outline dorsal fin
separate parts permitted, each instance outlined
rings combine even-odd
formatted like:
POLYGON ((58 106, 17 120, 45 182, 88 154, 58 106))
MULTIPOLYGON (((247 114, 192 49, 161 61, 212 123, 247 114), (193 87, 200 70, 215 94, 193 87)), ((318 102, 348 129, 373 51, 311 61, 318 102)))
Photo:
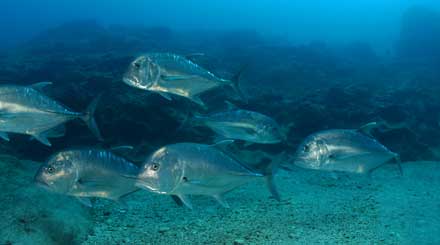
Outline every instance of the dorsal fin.
POLYGON ((368 123, 362 126, 358 129, 358 131, 368 136, 373 137, 372 132, 372 130, 378 128, 380 125, 376 122, 372 122, 368 123))
POLYGON ((115 146, 110 148, 109 150, 112 151, 122 151, 120 150, 126 151, 130 151, 134 149, 134 147, 129 145, 123 145, 119 146, 115 146))
POLYGON ((227 109, 230 110, 235 110, 239 108, 236 106, 236 105, 229 101, 225 101, 226 105, 227 105, 227 109))
POLYGON ((40 91, 44 88, 50 85, 52 85, 52 82, 46 81, 42 82, 41 82, 30 85, 30 87, 36 90, 40 91))
POLYGON ((203 53, 190 53, 192 54, 187 54, 186 53, 185 58, 194 62, 194 58, 201 57, 201 56, 205 56, 205 54, 203 53))
POLYGON ((229 139, 225 139, 220 141, 213 143, 215 144, 210 145, 213 147, 217 147, 222 148, 227 146, 235 142, 233 141, 235 140, 229 139))
POLYGON ((91 208, 92 206, 93 208, 93 206, 90 199, 86 197, 76 197, 79 202, 84 205, 91 208))

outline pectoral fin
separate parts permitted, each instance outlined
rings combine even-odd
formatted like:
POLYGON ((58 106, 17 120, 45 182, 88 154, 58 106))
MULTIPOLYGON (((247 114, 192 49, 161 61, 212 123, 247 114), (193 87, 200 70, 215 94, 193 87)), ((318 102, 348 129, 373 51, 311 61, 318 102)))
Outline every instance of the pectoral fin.
POLYGON ((205 109, 207 108, 205 104, 201 99, 199 96, 194 96, 189 98, 191 99, 190 100, 201 106, 204 110, 205 109))
POLYGON ((46 135, 42 134, 35 134, 37 135, 32 135, 33 139, 34 138, 41 143, 47 146, 51 147, 51 143, 50 142, 47 138, 46 135))
POLYGON ((172 101, 172 99, 170 95, 164 92, 156 92, 164 98, 170 101, 172 101))
POLYGON ((99 178, 92 179, 90 178, 86 180, 80 178, 79 180, 78 178, 76 185, 78 185, 78 187, 83 189, 98 188, 107 187, 107 186, 112 183, 107 183, 99 178))
POLYGON ((219 194, 217 195, 215 195, 213 196, 222 207, 226 208, 230 208, 229 204, 224 200, 223 195, 219 194))
POLYGON ((177 196, 175 195, 171 195, 172 200, 179 206, 183 206, 184 204, 182 200, 177 196))
POLYGON ((0 138, 6 141, 10 141, 8 134, 5 132, 0 132, 0 138))
POLYGON ((192 210, 193 208, 192 204, 188 196, 186 195, 178 195, 179 198, 185 206, 192 210))
POLYGON ((77 197, 77 200, 82 204, 88 207, 92 207, 93 206, 90 199, 85 197, 77 197))
POLYGON ((333 153, 329 155, 329 157, 330 159, 342 161, 345 160, 352 158, 356 158, 364 155, 368 155, 372 153, 366 152, 354 152, 350 153, 348 152, 344 152, 339 154, 337 153, 333 153))
POLYGON ((168 75, 170 76, 164 75, 163 76, 162 74, 161 79, 165 81, 170 81, 185 80, 197 78, 197 76, 193 75, 184 75, 176 76, 168 75))
POLYGON ((212 145, 210 146, 214 147, 218 147, 222 148, 227 146, 235 142, 233 141, 235 140, 229 139, 224 139, 217 141, 212 145))

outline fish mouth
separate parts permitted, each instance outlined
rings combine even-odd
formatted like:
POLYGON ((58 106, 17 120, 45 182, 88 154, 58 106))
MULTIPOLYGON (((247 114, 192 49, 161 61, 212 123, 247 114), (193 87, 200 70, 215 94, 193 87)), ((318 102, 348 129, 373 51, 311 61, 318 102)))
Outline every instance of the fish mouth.
POLYGON ((139 180, 135 182, 134 186, 139 188, 144 189, 151 190, 151 189, 145 182, 141 181, 140 182, 139 180))
POLYGON ((139 188, 142 189, 152 192, 156 193, 163 194, 163 192, 161 192, 157 189, 152 187, 152 186, 147 183, 143 181, 138 180, 138 181, 135 182, 134 186, 139 188))
POLYGON ((126 84, 132 86, 134 84, 134 80, 130 78, 127 77, 123 77, 122 81, 126 84))
POLYGON ((139 81, 139 79, 134 76, 127 76, 122 78, 123 83, 124 83, 129 86, 135 88, 139 89, 148 90, 149 86, 147 85, 142 85, 139 81))
POLYGON ((298 158, 293 161, 293 165, 303 168, 308 168, 307 166, 309 161, 308 161, 305 159, 300 158, 298 159, 298 158))
POLYGON ((34 182, 37 186, 47 190, 51 187, 47 184, 47 183, 42 180, 36 178, 34 181, 34 182))

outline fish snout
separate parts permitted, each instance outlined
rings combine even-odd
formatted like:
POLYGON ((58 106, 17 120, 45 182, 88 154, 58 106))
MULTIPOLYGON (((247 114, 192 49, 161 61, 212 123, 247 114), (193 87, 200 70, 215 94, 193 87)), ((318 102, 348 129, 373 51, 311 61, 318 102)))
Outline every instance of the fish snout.
POLYGON ((311 162, 309 158, 303 155, 296 153, 293 157, 292 161, 293 165, 304 168, 308 168, 308 166, 310 163, 311 162))
POLYGON ((162 194, 166 194, 167 192, 162 190, 158 184, 154 184, 156 183, 147 179, 143 179, 139 178, 135 183, 134 186, 138 188, 142 189, 155 193, 162 194))
POLYGON ((133 86, 134 84, 134 80, 132 76, 127 74, 124 74, 123 78, 122 79, 123 83, 128 84, 126 85, 133 86))
POLYGON ((134 186, 142 189, 150 190, 150 189, 149 185, 144 181, 139 179, 135 181, 134 186))
POLYGON ((37 186, 42 187, 47 189, 48 187, 49 189, 49 186, 47 182, 45 180, 40 172, 38 172, 35 176, 33 181, 37 186))

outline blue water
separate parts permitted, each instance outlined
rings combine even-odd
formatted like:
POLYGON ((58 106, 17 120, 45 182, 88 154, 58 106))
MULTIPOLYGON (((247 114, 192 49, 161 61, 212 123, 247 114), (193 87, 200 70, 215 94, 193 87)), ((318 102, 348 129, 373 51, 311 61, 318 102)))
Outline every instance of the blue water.
MULTIPOLYGON (((0 244, 316 244, 440 244, 440 168, 440 70, 440 2, 433 0, 361 1, 231 1, 170 1, 102 1, 8 0, 0 2, 0 86, 9 85, 27 86, 44 81, 52 82, 40 92, 76 112, 83 112, 92 100, 101 95, 94 117, 104 139, 98 140, 80 119, 67 122, 61 137, 50 137, 50 147, 24 134, 8 133, 9 141, 0 138, 0 181, 1 199, 0 244), (265 162, 293 163, 296 149, 308 135, 327 129, 357 129, 371 121, 379 124, 371 136, 400 158, 403 171, 401 176, 394 164, 385 164, 368 174, 339 173, 299 168, 286 170, 277 168, 274 179, 281 195, 281 201, 273 200, 263 181, 250 182, 225 194, 229 208, 222 207, 213 197, 191 196, 193 210, 175 204, 170 197, 142 190, 126 196, 122 205, 104 198, 91 198, 92 207, 85 206, 73 197, 38 188, 33 177, 52 154, 71 148, 110 148, 129 144, 134 150, 122 150, 115 153, 141 167, 150 154, 163 146, 180 142, 211 144, 220 138, 206 127, 190 126, 188 118, 195 115, 208 115, 226 110, 225 101, 231 101, 240 108, 264 114, 277 122, 284 142, 272 144, 247 144, 240 139, 223 150, 250 168, 265 162), (200 95, 206 109, 178 95, 162 96, 158 93, 128 86, 122 79, 133 60, 143 54, 152 52, 171 53, 190 57, 191 61, 221 78, 230 79, 241 70, 240 87, 247 99, 241 98, 227 86, 200 95)), ((11 116, 7 113, 6 95, 0 93, 0 130, 10 118, 23 118, 23 114, 11 116)))

